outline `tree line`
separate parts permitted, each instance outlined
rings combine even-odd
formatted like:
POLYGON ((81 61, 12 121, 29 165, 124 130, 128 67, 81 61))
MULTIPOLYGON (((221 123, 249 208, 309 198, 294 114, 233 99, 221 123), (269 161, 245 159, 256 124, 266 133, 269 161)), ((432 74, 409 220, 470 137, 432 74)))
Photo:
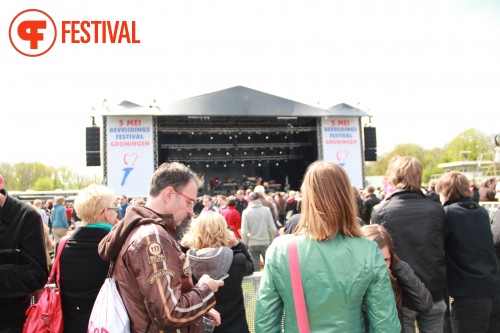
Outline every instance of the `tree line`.
MULTIPOLYGON (((435 148, 428 150, 419 145, 411 143, 397 144, 391 152, 379 156, 377 162, 366 162, 366 176, 373 176, 384 175, 392 158, 396 156, 412 156, 420 160, 423 166, 423 182, 427 184, 432 174, 444 173, 442 169, 438 168, 438 164, 462 160, 461 152, 470 151, 466 156, 468 160, 476 161, 480 154, 494 152, 495 146, 492 136, 475 129, 467 129, 453 139, 442 148, 435 148)), ((22 162, 14 164, 0 162, 0 173, 4 178, 8 190, 24 191, 28 190, 43 191, 51 191, 57 189, 81 189, 93 183, 102 183, 102 179, 94 176, 83 176, 68 166, 55 167, 47 166, 39 162, 22 162)), ((493 160, 492 155, 484 159, 493 160)))
POLYGON ((366 176, 377 176, 385 174, 389 164, 392 159, 397 156, 411 156, 419 159, 423 166, 423 182, 426 183, 430 180, 432 174, 442 174, 445 170, 438 168, 438 164, 464 160, 474 161, 478 160, 480 154, 488 154, 482 159, 487 160, 494 160, 494 156, 487 155, 494 152, 495 148, 493 137, 476 129, 471 128, 460 133, 442 148, 425 149, 419 145, 410 143, 400 144, 396 145, 392 151, 388 153, 380 155, 376 162, 367 162, 366 171, 366 176), (469 152, 466 155, 462 152, 469 152))
POLYGON ((80 174, 73 169, 67 166, 55 167, 48 166, 38 162, 21 162, 13 164, 5 162, 0 164, 0 173, 3 177, 5 182, 5 187, 10 191, 24 191, 28 190, 43 191, 52 191, 56 189, 67 190, 80 189, 84 188, 93 183, 102 183, 102 179, 99 177, 80 174))

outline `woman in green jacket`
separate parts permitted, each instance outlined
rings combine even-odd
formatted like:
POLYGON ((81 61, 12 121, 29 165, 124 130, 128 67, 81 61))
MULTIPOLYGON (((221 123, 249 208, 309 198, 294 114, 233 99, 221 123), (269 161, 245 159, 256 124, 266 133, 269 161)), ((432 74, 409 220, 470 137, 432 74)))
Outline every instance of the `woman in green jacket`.
POLYGON ((266 253, 266 262, 260 287, 255 316, 256 333, 267 333, 282 332, 282 317, 284 311, 284 332, 291 333, 298 332, 297 322, 291 285, 287 245, 289 237, 298 237, 299 261, 310 332, 364 332, 362 305, 364 301, 370 325, 370 332, 399 333, 401 329, 399 322, 392 288, 386 265, 377 244, 363 236, 356 218, 356 206, 351 193, 351 185, 347 174, 341 166, 330 162, 317 161, 310 165, 305 175, 301 191, 303 195, 302 204, 302 213, 297 230, 294 235, 287 235, 276 238, 266 253))

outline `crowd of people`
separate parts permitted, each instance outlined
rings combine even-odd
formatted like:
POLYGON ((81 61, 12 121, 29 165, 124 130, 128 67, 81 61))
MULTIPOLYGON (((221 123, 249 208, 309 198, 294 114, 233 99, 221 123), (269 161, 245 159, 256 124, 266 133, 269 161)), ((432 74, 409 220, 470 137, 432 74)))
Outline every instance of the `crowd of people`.
POLYGON ((216 325, 214 332, 249 332, 245 309, 242 285, 243 277, 258 272, 262 274, 254 322, 256 332, 299 332, 288 258, 289 241, 296 238, 309 328, 311 332, 415 332, 416 327, 422 332, 500 332, 500 212, 492 217, 476 201, 476 191, 480 198, 495 200, 497 180, 491 179, 478 187, 474 180, 456 172, 450 172, 422 189, 422 165, 414 157, 396 157, 390 164, 382 188, 368 186, 362 190, 353 187, 345 170, 335 163, 317 161, 309 166, 298 191, 268 193, 261 184, 245 191, 240 189, 234 195, 196 196, 204 183, 203 179, 186 166, 175 162, 162 164, 155 172, 149 184, 148 197, 130 199, 124 194, 118 197, 105 185, 92 185, 81 191, 73 205, 66 203, 64 196, 45 202, 37 201, 30 205, 9 197, 0 175, 0 309, 0 333, 21 333, 32 295, 45 286, 52 259, 50 255, 62 237, 68 238, 60 257, 61 291, 65 332, 86 332, 93 304, 107 275, 114 279, 130 320, 131 332, 204 332, 204 318, 210 318, 216 325))

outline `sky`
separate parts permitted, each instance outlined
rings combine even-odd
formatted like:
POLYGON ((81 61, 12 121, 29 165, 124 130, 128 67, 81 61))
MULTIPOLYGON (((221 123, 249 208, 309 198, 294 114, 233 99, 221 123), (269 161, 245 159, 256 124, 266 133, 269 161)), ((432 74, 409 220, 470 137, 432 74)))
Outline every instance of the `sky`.
POLYGON ((0 123, 1 130, 0 162, 39 162, 56 167, 67 165, 82 173, 96 172, 96 168, 85 168, 85 127, 91 126, 91 115, 100 126, 104 98, 111 107, 127 100, 143 105, 167 105, 174 101, 240 85, 307 104, 327 108, 340 103, 346 103, 370 113, 372 125, 377 126, 378 154, 389 152, 399 143, 416 143, 426 148, 441 147, 467 128, 476 128, 488 134, 500 134, 500 1, 443 0, 347 1, 223 1, 215 0, 193 1, 25 1, 5 0, 0 2, 0 123), (9 40, 9 27, 15 16, 27 9, 39 9, 50 15, 57 26, 58 34, 55 44, 45 55, 27 58, 16 51, 9 40), (136 37, 141 43, 61 43, 61 21, 89 21, 93 20, 136 22, 136 37))

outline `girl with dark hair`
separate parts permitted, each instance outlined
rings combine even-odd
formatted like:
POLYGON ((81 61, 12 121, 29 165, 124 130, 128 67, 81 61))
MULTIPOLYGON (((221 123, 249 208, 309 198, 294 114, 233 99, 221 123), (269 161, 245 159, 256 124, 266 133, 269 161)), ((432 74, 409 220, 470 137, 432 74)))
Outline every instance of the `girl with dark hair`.
MULTIPOLYGON (((395 255, 391 236, 383 226, 379 225, 366 225, 361 228, 365 236, 377 243, 381 251, 389 271, 392 286, 398 311, 398 315, 402 328, 401 332, 405 332, 404 327, 404 321, 402 309, 403 305, 412 310, 421 313, 425 313, 429 312, 433 305, 433 300, 430 293, 411 268, 406 262, 402 261, 395 255)), ((368 323, 365 319, 365 325, 368 332, 368 323)))

